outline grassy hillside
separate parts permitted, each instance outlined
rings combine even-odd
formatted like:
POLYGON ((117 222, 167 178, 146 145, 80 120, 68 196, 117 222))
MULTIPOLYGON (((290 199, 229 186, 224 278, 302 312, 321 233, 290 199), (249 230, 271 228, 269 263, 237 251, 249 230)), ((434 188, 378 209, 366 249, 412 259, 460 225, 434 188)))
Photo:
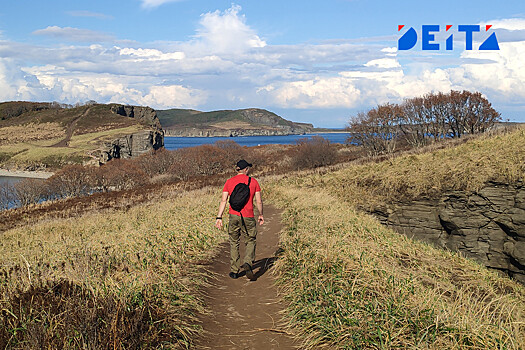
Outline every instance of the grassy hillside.
MULTIPOLYGON (((376 163, 348 164, 338 169, 288 173, 282 176, 260 178, 264 200, 282 208, 285 228, 281 235, 281 255, 274 268, 279 277, 281 295, 288 304, 286 319, 291 331, 298 335, 306 349, 328 348, 347 349, 525 349, 525 288, 460 255, 438 249, 395 233, 356 209, 400 197, 407 199, 434 195, 446 189, 475 189, 488 180, 516 181, 523 178, 525 131, 521 129, 514 132, 478 138, 456 146, 427 153, 414 153, 376 163)), ((68 219, 51 219, 6 231, 0 243, 0 347, 26 348, 89 347, 155 348, 189 344, 198 327, 194 316, 206 306, 196 297, 199 287, 208 278, 196 268, 227 237, 213 228, 221 186, 191 192, 163 188, 164 199, 119 210, 108 208, 101 212, 68 219)))
POLYGON ((433 151, 431 147, 380 162, 367 162, 363 164, 354 163, 341 170, 296 178, 296 185, 302 187, 318 187, 326 189, 340 199, 357 206, 369 210, 385 202, 411 200, 422 197, 437 197, 445 191, 454 190, 476 191, 489 181, 511 182, 522 181, 525 177, 525 128, 522 127, 510 132, 481 136, 455 146, 453 142, 447 148, 433 151))
POLYGON ((213 248, 227 237, 210 225, 203 224, 215 216, 220 191, 199 190, 171 195, 171 199, 138 206, 130 209, 88 214, 80 218, 51 220, 43 223, 14 229, 3 233, 0 246, 0 348, 158 348, 171 348, 187 344, 196 330, 194 317, 202 306, 198 299, 197 288, 203 281, 196 264, 213 254, 213 248))
POLYGON ((336 171, 320 171, 295 174, 273 181, 268 188, 271 199, 285 210, 284 218, 287 228, 282 237, 283 257, 277 264, 284 298, 289 302, 288 320, 291 327, 300 333, 307 349, 328 345, 335 348, 347 348, 516 349, 525 349, 525 287, 488 270, 479 264, 455 253, 444 251, 410 239, 382 226, 374 219, 355 210, 359 208, 370 209, 387 201, 410 200, 423 196, 432 197, 448 190, 475 191, 488 181, 514 182, 523 180, 525 173, 525 128, 513 132, 482 136, 459 145, 439 150, 409 154, 377 163, 353 164, 336 171))
MULTIPOLYGON (((243 110, 225 110, 205 112, 201 112, 193 110, 183 109, 172 109, 170 110, 161 110, 157 111, 159 119, 163 128, 182 127, 205 127, 220 123, 236 121, 244 122, 253 125, 257 125, 242 115, 243 110)), ((277 120, 278 125, 291 125, 293 123, 282 118, 271 112, 264 110, 256 110, 268 116, 277 120)))
POLYGON ((440 250, 400 235, 382 226, 369 216, 357 212, 346 202, 342 202, 336 195, 319 188, 299 188, 290 181, 280 180, 266 185, 266 196, 283 209, 286 228, 281 237, 283 252, 277 265, 283 297, 289 303, 287 319, 291 328, 298 333, 304 344, 302 348, 315 349, 325 346, 340 349, 523 349, 525 345, 525 288, 472 261, 453 253, 440 250))
POLYGON ((118 115, 111 111, 111 105, 92 105, 73 108, 62 108, 52 104, 21 102, 0 103, 0 167, 43 167, 58 168, 67 163, 80 163, 90 159, 89 152, 99 148, 104 141, 114 139, 120 136, 149 128, 134 119, 118 115))

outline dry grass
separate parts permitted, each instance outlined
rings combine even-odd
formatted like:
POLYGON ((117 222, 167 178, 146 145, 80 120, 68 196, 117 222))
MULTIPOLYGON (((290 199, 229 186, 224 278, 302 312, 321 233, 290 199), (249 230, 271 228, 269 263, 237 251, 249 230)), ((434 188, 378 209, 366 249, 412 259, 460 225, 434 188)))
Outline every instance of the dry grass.
POLYGON ((30 123, 23 125, 9 126, 0 128, 0 145, 13 144, 18 143, 31 142, 50 139, 57 138, 64 134, 65 130, 60 124, 48 122, 46 123, 30 123))
POLYGON ((273 180, 266 187, 268 196, 283 209, 286 229, 282 236, 283 255, 277 266, 284 298, 289 302, 288 316, 289 325, 297 331, 306 348, 379 349, 404 348, 457 349, 525 349, 525 287, 499 276, 473 261, 410 239, 382 226, 370 216, 356 212, 357 208, 370 209, 386 201, 409 200, 423 196, 437 196, 448 190, 476 191, 489 181, 515 182, 523 179, 525 152, 525 132, 523 128, 512 132, 476 138, 463 143, 425 153, 414 152, 379 162, 354 163, 287 175, 273 180))
POLYGON ((119 137, 141 131, 147 129, 145 126, 137 124, 123 128, 112 129, 77 135, 72 136, 70 143, 69 142, 70 147, 83 150, 88 150, 93 149, 93 146, 100 145, 101 142, 105 140, 112 140, 119 137))
MULTIPOLYGON (((107 130, 79 135, 72 136, 68 147, 49 147, 60 140, 66 135, 62 132, 62 137, 56 138, 57 134, 45 134, 55 138, 45 139, 38 139, 39 135, 45 135, 42 133, 29 133, 27 142, 22 138, 16 143, 2 144, 0 138, 0 154, 5 155, 0 160, 0 165, 21 167, 31 164, 45 164, 52 168, 58 168, 66 164, 77 163, 81 163, 89 158, 89 153, 101 146, 104 141, 112 140, 125 135, 130 134, 144 130, 145 127, 141 125, 135 125, 124 128, 107 130)), ((19 128, 13 126, 0 129, 2 131, 11 132, 13 128, 19 128)), ((44 126, 47 124, 37 124, 44 126)))
POLYGON ((146 129, 151 129, 133 118, 125 117, 116 114, 111 111, 111 105, 84 106, 73 108, 40 108, 37 104, 21 103, 10 103, 0 106, 1 112, 11 108, 13 115, 5 120, 0 120, 0 167, 24 167, 45 166, 56 169, 68 164, 78 164, 90 159, 89 153, 101 147, 104 141, 112 140, 121 136, 134 133, 146 129), (67 147, 50 147, 53 145, 69 137, 72 132, 72 136, 67 147))
MULTIPOLYGON (((287 320, 304 342, 304 348, 330 347, 334 348, 525 349, 525 288, 508 279, 500 277, 468 259, 411 240, 387 229, 371 218, 355 211, 354 206, 364 206, 383 201, 434 195, 449 189, 474 190, 489 180, 510 181, 522 179, 525 133, 522 129, 515 132, 472 140, 461 145, 427 154, 411 154, 378 163, 333 167, 328 170, 295 173, 263 180, 264 197, 286 210, 283 218, 286 229, 282 236, 283 255, 277 264, 283 296, 289 303, 287 320)), ((194 293, 205 277, 197 274, 194 263, 207 258, 217 243, 226 239, 211 226, 224 175, 200 181, 217 181, 216 191, 206 189, 184 192, 172 198, 131 207, 138 199, 130 200, 129 209, 108 211, 67 219, 55 219, 6 231, 0 242, 1 335, 0 347, 33 348, 71 347, 128 348, 188 345, 195 330, 192 317, 202 307, 194 293)), ((286 155, 287 147, 268 148, 260 158, 286 155)), ((263 172, 277 172, 282 169, 273 162, 262 163, 263 172)))
POLYGON ((287 319, 303 341, 303 348, 310 349, 325 347, 344 349, 381 349, 404 348, 453 349, 525 349, 525 288, 506 278, 500 277, 474 262, 450 252, 446 252, 409 239, 386 228, 370 217, 358 213, 334 195, 319 189, 298 188, 280 179, 266 185, 266 196, 283 208, 286 228, 282 235, 281 242, 284 254, 277 264, 283 296, 289 303, 287 319))
POLYGON ((525 171, 525 127, 517 130, 492 136, 486 135, 475 138, 456 146, 425 153, 412 153, 378 162, 367 162, 363 164, 351 164, 341 170, 331 172, 305 173, 309 176, 298 176, 289 182, 301 187, 319 187, 327 189, 341 199, 359 207, 369 210, 385 202, 406 201, 424 197, 436 197, 449 190, 477 191, 489 181, 511 183, 523 180, 525 171))
POLYGON ((148 347, 188 344, 195 327, 191 321, 201 306, 195 293, 202 279, 195 264, 213 254, 214 247, 226 238, 209 225, 215 214, 220 193, 206 189, 175 195, 173 199, 136 206, 128 210, 86 215, 76 219, 56 219, 38 224, 5 231, 0 242, 0 279, 2 319, 1 347, 30 348, 28 344, 42 344, 50 348, 69 342, 77 347, 106 347, 90 333, 111 334, 118 347, 128 347, 132 344, 148 347), (85 324, 90 317, 99 317, 110 322, 128 322, 118 318, 118 310, 127 311, 131 318, 135 317, 140 331, 128 329, 131 333, 118 336, 111 332, 112 325, 102 323, 96 328, 85 324), (92 312, 108 306, 107 314, 101 315, 92 312), (66 299, 72 307, 66 310, 59 307, 66 299), (83 324, 79 315, 81 311, 88 315, 83 324), (71 318, 80 319, 71 326, 66 321, 71 318), (60 303, 56 308, 45 306, 50 302, 60 303), (62 298, 49 299, 49 293, 62 298), (55 332, 60 336, 58 340, 49 332, 55 332), (43 343, 38 343, 39 339, 48 339, 43 343), (17 306, 21 299, 23 308, 17 306))

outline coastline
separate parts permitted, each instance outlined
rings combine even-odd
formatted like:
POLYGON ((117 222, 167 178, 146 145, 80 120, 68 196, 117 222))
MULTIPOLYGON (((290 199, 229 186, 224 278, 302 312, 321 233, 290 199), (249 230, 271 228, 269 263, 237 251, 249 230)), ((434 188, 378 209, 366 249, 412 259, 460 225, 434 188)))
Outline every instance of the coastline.
POLYGON ((341 134, 350 133, 349 131, 341 130, 319 130, 321 131, 316 131, 305 133, 310 135, 313 134, 317 134, 321 133, 330 134, 341 134))
POLYGON ((0 169, 0 177, 16 177, 31 178, 46 179, 52 176, 54 173, 50 172, 36 171, 30 171, 12 170, 0 169))

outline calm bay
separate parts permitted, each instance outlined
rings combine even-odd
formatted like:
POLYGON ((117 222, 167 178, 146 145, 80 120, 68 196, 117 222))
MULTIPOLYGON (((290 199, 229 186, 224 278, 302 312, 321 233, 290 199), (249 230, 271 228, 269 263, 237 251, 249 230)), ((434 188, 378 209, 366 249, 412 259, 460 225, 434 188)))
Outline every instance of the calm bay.
POLYGON ((268 136, 247 136, 225 137, 176 137, 166 136, 164 139, 165 148, 168 150, 173 150, 187 147, 191 147, 208 144, 213 144, 218 141, 223 140, 230 140, 235 142, 241 146, 246 146, 250 147, 271 144, 295 144, 299 139, 310 138, 314 136, 320 136, 328 140, 333 143, 345 143, 350 134, 345 132, 335 133, 320 133, 301 135, 268 136))

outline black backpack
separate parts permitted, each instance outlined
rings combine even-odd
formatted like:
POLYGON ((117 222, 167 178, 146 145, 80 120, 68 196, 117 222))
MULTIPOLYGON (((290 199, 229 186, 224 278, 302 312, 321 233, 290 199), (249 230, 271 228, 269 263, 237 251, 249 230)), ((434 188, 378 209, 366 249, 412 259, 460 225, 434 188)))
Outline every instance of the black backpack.
POLYGON ((249 177, 248 184, 240 183, 237 184, 231 194, 229 200, 231 208, 236 211, 239 212, 244 208, 248 201, 250 197, 250 190, 249 186, 251 181, 251 177, 249 177))

